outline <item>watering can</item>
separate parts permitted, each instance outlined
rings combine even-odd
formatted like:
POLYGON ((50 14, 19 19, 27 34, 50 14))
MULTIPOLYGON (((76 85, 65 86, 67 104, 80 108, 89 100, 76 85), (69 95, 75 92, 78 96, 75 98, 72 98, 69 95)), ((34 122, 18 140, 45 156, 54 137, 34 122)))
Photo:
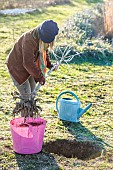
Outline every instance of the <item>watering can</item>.
POLYGON ((56 101, 56 111, 57 109, 59 119, 68 121, 73 122, 79 122, 80 117, 91 107, 92 103, 88 104, 85 108, 80 108, 81 103, 80 103, 79 99, 76 94, 71 91, 67 91, 69 90, 62 92, 61 92, 57 98, 56 101), (65 94, 68 93, 72 95, 73 97, 74 95, 75 100, 72 100, 72 98, 61 98, 61 96, 65 94), (59 102, 60 100, 60 104, 59 102))

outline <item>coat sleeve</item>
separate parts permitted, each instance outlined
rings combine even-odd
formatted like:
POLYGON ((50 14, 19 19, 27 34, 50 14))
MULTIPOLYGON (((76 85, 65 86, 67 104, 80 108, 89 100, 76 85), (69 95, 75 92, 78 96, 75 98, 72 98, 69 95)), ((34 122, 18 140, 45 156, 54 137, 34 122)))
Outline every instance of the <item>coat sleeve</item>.
POLYGON ((30 75, 34 78, 36 82, 40 80, 39 79, 43 76, 41 70, 41 69, 36 66, 35 57, 35 51, 34 46, 32 42, 33 41, 27 40, 25 38, 23 39, 22 48, 23 61, 23 65, 30 75))

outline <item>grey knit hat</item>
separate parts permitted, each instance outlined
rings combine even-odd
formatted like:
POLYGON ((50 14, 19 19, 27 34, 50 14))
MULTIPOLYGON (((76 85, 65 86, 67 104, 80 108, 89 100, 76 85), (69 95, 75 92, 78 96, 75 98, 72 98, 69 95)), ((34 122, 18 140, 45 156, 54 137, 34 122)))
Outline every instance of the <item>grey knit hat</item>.
POLYGON ((43 22, 40 26, 38 30, 39 30, 39 38, 45 43, 52 43, 50 42, 54 41, 55 37, 58 33, 59 29, 57 25, 57 23, 52 20, 47 20, 43 22))

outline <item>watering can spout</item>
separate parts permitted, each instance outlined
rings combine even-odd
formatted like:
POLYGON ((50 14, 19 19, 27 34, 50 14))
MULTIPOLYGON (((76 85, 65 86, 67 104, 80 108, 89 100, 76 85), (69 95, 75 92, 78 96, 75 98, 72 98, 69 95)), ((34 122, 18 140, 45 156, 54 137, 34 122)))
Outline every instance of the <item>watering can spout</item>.
POLYGON ((79 111, 78 115, 78 119, 89 109, 92 105, 92 103, 88 104, 85 108, 80 108, 79 111))

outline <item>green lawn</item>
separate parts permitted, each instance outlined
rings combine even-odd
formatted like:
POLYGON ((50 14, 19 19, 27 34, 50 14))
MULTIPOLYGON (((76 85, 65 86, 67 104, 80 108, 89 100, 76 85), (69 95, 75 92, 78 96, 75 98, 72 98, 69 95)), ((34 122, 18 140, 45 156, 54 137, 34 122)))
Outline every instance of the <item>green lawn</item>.
MULTIPOLYGON (((68 141, 76 139, 78 141, 87 141, 96 142, 102 149, 101 155, 93 159, 85 160, 79 159, 76 157, 68 158, 64 156, 49 152, 43 149, 40 154, 30 155, 20 155, 13 152, 12 144, 12 140, 10 132, 10 128, 9 124, 12 119, 12 111, 15 105, 15 102, 11 96, 11 92, 14 92, 15 88, 9 76, 5 63, 6 57, 12 47, 14 43, 14 39, 18 38, 23 32, 28 30, 37 25, 44 20, 49 18, 53 19, 58 22, 59 26, 62 27, 64 23, 64 21, 76 12, 90 7, 99 1, 92 1, 92 3, 88 3, 89 1, 82 0, 78 1, 73 0, 73 5, 66 5, 51 7, 42 12, 37 12, 33 14, 29 14, 17 16, 0 16, 0 169, 7 170, 46 170, 87 170, 85 169, 93 170, 112 170, 113 168, 113 107, 113 66, 107 66, 107 63, 97 61, 93 63, 77 58, 76 62, 67 65, 65 64, 62 65, 57 72, 53 72, 50 77, 48 77, 46 84, 39 90, 38 95, 40 101, 40 105, 43 109, 41 117, 47 120, 47 124, 46 129, 44 140, 44 145, 48 144, 53 141, 58 141, 60 146, 60 140, 68 141), (58 119, 58 114, 55 107, 55 102, 58 94, 65 90, 70 90, 74 92, 79 98, 82 104, 81 107, 85 107, 88 103, 92 102, 92 106, 80 119, 80 123, 71 123, 62 121, 58 119)), ((68 148, 64 147, 65 151, 68 148)))

